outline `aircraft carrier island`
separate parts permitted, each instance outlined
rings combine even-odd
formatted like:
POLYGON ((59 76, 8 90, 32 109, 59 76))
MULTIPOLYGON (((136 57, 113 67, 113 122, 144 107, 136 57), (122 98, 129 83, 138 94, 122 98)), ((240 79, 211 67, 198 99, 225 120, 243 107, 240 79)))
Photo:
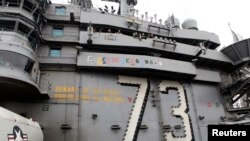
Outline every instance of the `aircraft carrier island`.
POLYGON ((246 39, 225 47, 219 51, 220 41, 216 34, 198 29, 197 21, 193 19, 186 20, 182 23, 173 15, 165 20, 158 19, 156 15, 151 15, 147 13, 140 15, 134 7, 138 0, 107 0, 119 4, 119 9, 106 6, 94 8, 91 0, 72 0, 70 4, 55 4, 46 0, 0 0, 0 137, 0 141, 207 141, 207 125, 237 125, 241 124, 246 125, 250 123, 249 111, 250 107, 250 69, 248 63, 250 59, 250 40, 246 39))

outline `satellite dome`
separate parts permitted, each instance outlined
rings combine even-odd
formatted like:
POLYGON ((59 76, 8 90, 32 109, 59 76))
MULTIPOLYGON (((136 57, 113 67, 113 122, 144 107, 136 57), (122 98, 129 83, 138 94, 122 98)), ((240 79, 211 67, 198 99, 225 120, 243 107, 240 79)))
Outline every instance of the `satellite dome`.
POLYGON ((198 30, 197 23, 197 21, 193 19, 188 19, 184 21, 182 25, 183 29, 189 29, 198 30))

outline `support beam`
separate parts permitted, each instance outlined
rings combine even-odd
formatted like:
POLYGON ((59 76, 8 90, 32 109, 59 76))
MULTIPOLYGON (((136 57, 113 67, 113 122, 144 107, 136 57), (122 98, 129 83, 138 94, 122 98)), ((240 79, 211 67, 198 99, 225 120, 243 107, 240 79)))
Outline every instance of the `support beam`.
POLYGON ((32 16, 34 14, 39 7, 37 5, 36 7, 32 12, 32 16))
POLYGON ((21 0, 20 5, 20 9, 23 9, 24 1, 25 0, 21 0))
POLYGON ((250 44, 249 40, 247 40, 247 44, 248 52, 248 56, 250 56, 250 44))
POLYGON ((42 15, 39 14, 36 22, 38 23, 40 19, 40 16, 42 15))
POLYGON ((19 21, 16 21, 15 24, 14 31, 17 32, 19 24, 19 21))
POLYGON ((239 53, 236 49, 234 45, 232 45, 233 49, 237 55, 237 57, 240 58, 238 59, 242 61, 242 58, 239 53))
POLYGON ((28 38, 34 30, 34 28, 32 28, 27 35, 28 38))

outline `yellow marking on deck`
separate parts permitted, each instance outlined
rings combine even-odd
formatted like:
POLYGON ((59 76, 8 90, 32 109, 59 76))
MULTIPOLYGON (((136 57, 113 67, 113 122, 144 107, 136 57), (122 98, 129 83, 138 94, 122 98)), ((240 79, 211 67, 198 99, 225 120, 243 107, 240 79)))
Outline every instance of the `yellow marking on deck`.
POLYGON ((70 100, 78 99, 78 96, 75 94, 54 94, 53 98, 58 99, 72 99, 70 100))
POLYGON ((73 86, 56 86, 54 90, 56 93, 76 93, 78 90, 78 88, 73 86))
POLYGON ((89 92, 89 88, 83 88, 82 93, 82 94, 87 95, 89 92))
MULTIPOLYGON (((81 91, 80 99, 86 101, 91 101, 109 103, 122 103, 126 102, 126 98, 125 98, 121 96, 120 95, 117 89, 103 88, 95 88, 83 87, 81 91)), ((57 99, 62 99, 75 100, 79 100, 79 96, 78 91, 79 91, 78 87, 70 86, 57 86, 53 89, 55 90, 55 94, 52 97, 52 98, 57 99)))

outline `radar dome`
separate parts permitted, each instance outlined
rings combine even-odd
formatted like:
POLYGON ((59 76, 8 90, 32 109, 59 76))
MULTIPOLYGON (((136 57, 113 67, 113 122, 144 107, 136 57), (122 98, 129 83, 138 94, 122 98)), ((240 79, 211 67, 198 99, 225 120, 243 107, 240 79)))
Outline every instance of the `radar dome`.
POLYGON ((193 19, 188 19, 184 21, 182 25, 183 29, 189 29, 198 30, 197 23, 197 21, 193 19))

